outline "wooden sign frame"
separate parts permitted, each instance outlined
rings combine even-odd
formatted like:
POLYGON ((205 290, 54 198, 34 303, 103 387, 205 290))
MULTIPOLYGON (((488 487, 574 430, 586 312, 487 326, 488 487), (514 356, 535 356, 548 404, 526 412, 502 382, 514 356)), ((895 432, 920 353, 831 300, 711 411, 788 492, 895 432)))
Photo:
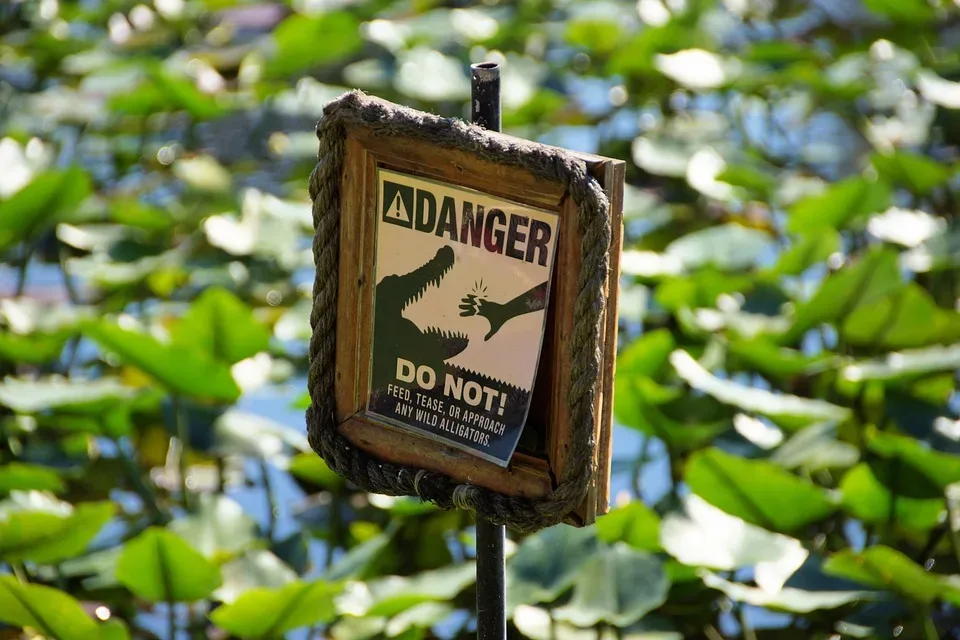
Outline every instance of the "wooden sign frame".
MULTIPOLYGON (((441 147, 410 136, 379 136, 362 124, 350 124, 346 131, 340 189, 339 283, 337 305, 335 401, 338 432, 352 444, 382 461, 443 473, 457 482, 477 485, 512 497, 543 498, 551 493, 567 462, 571 352, 567 347, 573 330, 582 239, 578 230, 576 204, 561 184, 548 182, 526 170, 497 164, 465 151, 441 147), (517 451, 506 469, 432 439, 389 425, 366 413, 372 336, 378 167, 472 189, 559 214, 560 229, 543 345, 526 430, 535 425, 546 432, 542 456, 517 451)), ((608 510, 613 400, 613 380, 618 326, 616 312, 622 232, 622 190, 625 162, 591 155, 576 154, 607 194, 612 233, 605 310, 600 338, 601 366, 595 410, 595 452, 593 481, 583 502, 565 521, 578 526, 588 525, 608 510)))

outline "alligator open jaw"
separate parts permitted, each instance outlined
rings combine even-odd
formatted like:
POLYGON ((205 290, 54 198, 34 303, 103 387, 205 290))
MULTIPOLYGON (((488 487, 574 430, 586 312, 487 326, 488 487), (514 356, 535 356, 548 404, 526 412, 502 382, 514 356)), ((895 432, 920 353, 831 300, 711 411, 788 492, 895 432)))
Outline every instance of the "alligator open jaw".
POLYGON ((444 359, 449 359, 459 354, 467 348, 469 340, 467 336, 458 332, 443 330, 433 327, 429 327, 423 330, 423 334, 436 342, 440 347, 444 359))
POLYGON ((445 275, 454 265, 454 252, 450 246, 442 246, 433 258, 425 264, 411 272, 402 276, 399 285, 395 285, 405 294, 402 310, 422 297, 428 286, 438 286, 445 275), (405 286, 410 289, 404 290, 405 286))

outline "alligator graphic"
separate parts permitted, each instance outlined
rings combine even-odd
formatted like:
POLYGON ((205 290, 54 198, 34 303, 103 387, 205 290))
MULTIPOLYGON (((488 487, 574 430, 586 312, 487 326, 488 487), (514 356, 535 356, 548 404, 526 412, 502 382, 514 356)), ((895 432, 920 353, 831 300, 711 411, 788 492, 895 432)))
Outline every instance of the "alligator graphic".
POLYGON ((408 306, 421 298, 429 286, 438 286, 443 278, 454 265, 454 251, 448 246, 442 246, 435 255, 423 265, 404 275, 393 274, 385 277, 376 285, 374 312, 374 357, 371 389, 376 392, 385 390, 388 383, 395 382, 396 359, 401 358, 430 367, 438 374, 443 371, 444 362, 462 352, 468 345, 468 337, 458 332, 444 331, 434 327, 428 327, 422 330, 413 322, 403 316, 403 312, 408 306))

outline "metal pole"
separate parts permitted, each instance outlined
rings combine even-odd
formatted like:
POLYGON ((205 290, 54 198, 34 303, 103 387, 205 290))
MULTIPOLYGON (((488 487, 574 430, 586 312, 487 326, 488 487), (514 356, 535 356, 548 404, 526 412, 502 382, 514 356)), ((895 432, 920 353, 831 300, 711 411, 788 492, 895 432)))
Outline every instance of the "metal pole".
MULTIPOLYGON (((477 628, 478 640, 506 640, 504 527, 478 517, 476 525, 477 577, 477 628)), ((471 65, 472 88, 471 97, 471 116, 472 122, 486 129, 499 132, 501 128, 500 67, 497 63, 487 62, 471 65)))

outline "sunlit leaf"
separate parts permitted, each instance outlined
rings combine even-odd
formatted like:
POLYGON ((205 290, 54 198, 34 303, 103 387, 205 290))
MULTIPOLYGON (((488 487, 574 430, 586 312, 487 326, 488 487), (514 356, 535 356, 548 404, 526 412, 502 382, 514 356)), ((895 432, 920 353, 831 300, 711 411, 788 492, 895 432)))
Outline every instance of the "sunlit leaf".
POLYGON ((770 457, 771 462, 789 469, 804 469, 812 472, 821 469, 838 468, 842 469, 851 467, 859 461, 860 452, 857 447, 849 443, 838 440, 836 436, 836 424, 829 422, 824 422, 803 428, 778 448, 770 457))
POLYGON ((23 413, 31 413, 60 408, 74 408, 104 403, 119 403, 132 397, 134 390, 121 384, 116 379, 107 377, 91 380, 53 376, 32 380, 21 378, 8 377, 0 381, 0 403, 15 411, 23 413))
POLYGON ((747 460, 713 448, 694 453, 687 464, 684 477, 691 490, 715 506, 746 521, 772 530, 790 532, 825 518, 835 511, 836 505, 823 490, 769 462, 758 460, 747 460))
POLYGON ((843 324, 841 330, 844 337, 851 344, 876 348, 895 349, 906 349, 960 341, 960 312, 939 307, 928 292, 914 283, 910 283, 903 288, 865 302, 852 311, 843 324))
POLYGON ((598 518, 595 526, 598 539, 609 544, 621 541, 636 549, 651 551, 660 551, 660 518, 655 512, 640 501, 635 501, 615 509, 605 515, 598 518))
POLYGON ((331 63, 354 53, 362 46, 363 42, 359 32, 359 25, 355 17, 349 13, 336 11, 314 16, 295 14, 285 19, 273 32, 272 36, 275 46, 265 68, 268 76, 287 76, 325 64, 331 63), (323 46, 316 45, 323 42, 323 46))
POLYGON ((829 257, 840 249, 840 235, 835 229, 826 229, 816 233, 805 233, 787 249, 781 253, 772 270, 777 274, 787 276, 794 276, 799 275, 815 264, 824 263, 829 257))
POLYGON ((59 590, 41 585, 21 584, 11 575, 0 575, 0 621, 18 627, 29 627, 48 637, 63 640, 96 640, 100 637, 98 628, 73 597, 59 590))
POLYGON ((255 588, 280 588, 297 580, 297 573, 270 551, 259 549, 250 549, 221 567, 224 583, 213 593, 213 597, 227 604, 234 602, 244 593, 255 588))
POLYGON ((476 579, 476 565, 472 561, 418 574, 410 577, 388 576, 362 583, 357 582, 349 583, 341 596, 337 598, 337 609, 344 614, 354 616, 391 617, 426 602, 443 602, 451 600, 476 579))
POLYGON ((818 324, 835 320, 848 314, 862 304, 871 301, 897 289, 903 285, 897 263, 897 256, 894 252, 885 250, 874 250, 828 277, 811 299, 799 305, 795 314, 794 323, 786 337, 787 340, 796 340, 808 329, 818 324))
POLYGON ((335 614, 334 599, 343 587, 339 584, 320 581, 307 583, 297 581, 275 589, 257 588, 247 591, 234 602, 220 607, 210 615, 215 624, 231 633, 244 638, 274 638, 283 636, 287 631, 331 620, 335 614))
POLYGON ((826 354, 809 356, 797 350, 779 347, 770 340, 762 338, 751 340, 739 340, 731 342, 728 348, 729 354, 741 362, 745 367, 775 378, 782 379, 822 372, 834 362, 836 358, 826 354))
POLYGON ((74 507, 66 503, 44 499, 42 494, 32 492, 27 494, 14 493, 6 500, 0 503, 0 557, 9 561, 30 561, 42 564, 52 564, 80 555, 91 541, 114 514, 114 505, 109 502, 80 503, 74 507))
POLYGON ((7 200, 0 201, 0 252, 17 243, 29 240, 66 215, 71 213, 90 194, 92 187, 90 179, 86 171, 77 166, 63 171, 51 171, 38 175, 28 184, 7 200))
POLYGON ((954 172, 948 167, 933 160, 926 156, 906 152, 901 150, 890 155, 880 154, 871 155, 871 162, 883 179, 903 186, 920 195, 925 195, 948 180, 954 172))
POLYGON ((155 527, 149 529, 124 545, 115 570, 117 579, 139 597, 154 602, 192 602, 209 596, 222 582, 220 569, 211 563, 174 533, 155 527))
POLYGON ((193 548, 209 559, 219 561, 234 556, 250 547, 256 539, 257 524, 236 501, 223 495, 201 494, 196 511, 183 518, 178 519, 168 525, 168 529, 179 536, 193 548))
POLYGON ((840 488, 844 510, 864 522, 870 524, 889 524, 894 522, 910 530, 927 531, 937 524, 945 509, 944 498, 935 485, 928 479, 905 464, 895 461, 881 459, 870 464, 860 463, 848 471, 842 479, 840 488))
POLYGON ((945 490, 949 485, 960 482, 960 456, 934 451, 915 439, 891 433, 879 432, 871 437, 868 442, 868 448, 875 453, 885 458, 902 460, 902 462, 928 478, 941 490, 945 490))
POLYGON ((382 532, 351 548, 350 551, 337 560, 324 575, 327 580, 334 581, 358 577, 373 563, 376 558, 388 548, 399 528, 399 523, 395 521, 382 532))
POLYGON ((232 364, 269 348, 269 334, 266 328, 255 319, 252 310, 231 292, 218 286, 207 289, 195 300, 176 326, 173 333, 173 342, 205 352, 217 360, 232 364))
POLYGON ((661 543, 665 551, 685 565, 725 570, 753 567, 755 580, 761 588, 771 591, 778 591, 790 576, 802 565, 809 555, 799 540, 767 531, 749 524, 714 507, 695 495, 691 495, 684 500, 684 511, 667 514, 661 525, 661 543))
POLYGON ((754 265, 764 253, 772 250, 775 242, 769 235, 761 231, 732 223, 711 227, 688 234, 670 244, 665 251, 667 257, 679 261, 687 271, 709 265, 721 270, 738 270, 754 265))
POLYGON ((82 331, 105 349, 116 354, 126 363, 136 367, 159 381, 173 391, 192 397, 202 397, 233 402, 239 397, 240 391, 227 366, 216 362, 196 350, 174 345, 164 344, 147 334, 122 328, 108 321, 86 323, 82 331))
POLYGON ((864 5, 873 12, 893 20, 897 23, 922 25, 936 19, 937 11, 935 7, 923 0, 864 0, 864 5))
POLYGON ((0 495, 16 491, 26 491, 30 490, 47 491, 57 493, 64 490, 64 484, 58 473, 50 468, 37 465, 13 462, 0 466, 0 495))
POLYGON ((679 375, 693 388, 713 396, 721 402, 742 408, 747 411, 763 414, 772 418, 790 421, 843 420, 849 415, 849 409, 818 399, 804 398, 787 394, 779 394, 760 388, 750 387, 714 376, 707 371, 685 351, 679 350, 671 353, 670 360, 679 375))
POLYGON ((798 613, 809 613, 816 610, 833 609, 859 600, 870 599, 874 594, 869 591, 811 591, 787 587, 777 591, 769 591, 762 589, 728 581, 713 573, 704 572, 701 577, 707 586, 721 591, 735 601, 755 606, 798 613))
POLYGON ((886 589, 902 595, 918 604, 929 604, 938 597, 947 597, 953 599, 960 597, 960 588, 953 585, 942 576, 929 573, 900 552, 884 545, 874 545, 858 553, 851 550, 845 550, 831 556, 824 564, 823 569, 826 573, 842 577, 876 589, 886 589))
POLYGON ((807 197, 797 202, 790 208, 787 229, 793 233, 806 234, 832 228, 841 229, 858 217, 885 210, 890 204, 891 195, 889 186, 884 182, 870 182, 858 176, 834 184, 821 194, 807 197))

